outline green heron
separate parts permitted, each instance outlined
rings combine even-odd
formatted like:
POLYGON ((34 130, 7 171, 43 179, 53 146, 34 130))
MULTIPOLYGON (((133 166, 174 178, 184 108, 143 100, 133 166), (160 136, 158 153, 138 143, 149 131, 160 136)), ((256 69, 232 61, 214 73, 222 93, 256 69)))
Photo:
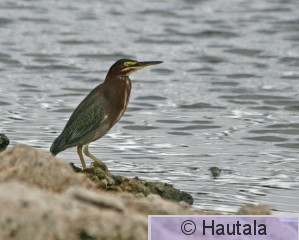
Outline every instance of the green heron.
POLYGON ((114 63, 108 72, 104 82, 92 90, 78 106, 72 114, 61 134, 56 138, 51 147, 50 151, 54 156, 68 148, 77 146, 77 150, 83 169, 85 169, 86 165, 84 160, 83 153, 90 158, 102 168, 105 172, 109 172, 107 166, 89 152, 88 144, 104 136, 119 120, 123 115, 127 107, 130 95, 131 87, 131 82, 129 75, 133 72, 141 69, 145 67, 162 63, 161 61, 138 62, 134 60, 122 59, 114 63))

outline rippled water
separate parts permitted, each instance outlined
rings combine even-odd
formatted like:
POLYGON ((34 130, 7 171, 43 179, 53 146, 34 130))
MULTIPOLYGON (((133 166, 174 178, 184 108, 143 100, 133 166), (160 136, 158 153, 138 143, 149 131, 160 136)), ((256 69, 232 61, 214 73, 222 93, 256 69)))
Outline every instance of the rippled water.
MULTIPOLYGON (((13 1, 3 0, 0 4, 0 132, 6 133, 12 144, 23 143, 47 150, 56 136, 60 133, 73 110, 88 92, 103 80, 108 69, 119 58, 127 57, 139 60, 163 60, 163 64, 145 69, 132 75, 133 87, 129 108, 124 116, 108 135, 91 145, 90 150, 108 164, 113 173, 132 177, 137 176, 147 179, 169 182, 181 189, 193 193, 196 208, 219 210, 232 212, 245 203, 265 203, 276 213, 299 212, 299 178, 298 152, 299 148, 299 5, 298 0, 243 0, 215 1, 193 0, 161 2, 157 1, 70 1, 13 1), (218 179, 211 178, 209 168, 215 166, 224 170, 218 179)), ((75 149, 69 149, 58 156, 79 164, 75 149)))

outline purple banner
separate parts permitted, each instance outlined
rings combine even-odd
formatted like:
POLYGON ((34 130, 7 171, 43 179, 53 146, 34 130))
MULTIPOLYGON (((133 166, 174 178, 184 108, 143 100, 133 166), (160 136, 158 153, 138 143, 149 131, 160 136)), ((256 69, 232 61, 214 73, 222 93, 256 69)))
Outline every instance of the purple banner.
POLYGON ((268 216, 264 217, 258 216, 245 216, 247 217, 239 216, 149 216, 149 240, 205 240, 203 239, 211 240, 250 240, 298 240, 298 217, 276 217, 268 216))

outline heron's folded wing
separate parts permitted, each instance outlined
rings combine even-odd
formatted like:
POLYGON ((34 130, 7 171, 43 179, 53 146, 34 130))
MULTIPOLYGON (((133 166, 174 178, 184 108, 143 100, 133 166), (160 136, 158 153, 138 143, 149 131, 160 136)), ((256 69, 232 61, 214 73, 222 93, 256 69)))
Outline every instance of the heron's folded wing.
POLYGON ((105 112, 103 106, 103 101, 98 100, 88 104, 84 104, 84 102, 78 106, 70 118, 64 129, 62 133, 65 137, 66 144, 73 144, 79 141, 82 141, 89 134, 96 130, 106 119, 105 112))

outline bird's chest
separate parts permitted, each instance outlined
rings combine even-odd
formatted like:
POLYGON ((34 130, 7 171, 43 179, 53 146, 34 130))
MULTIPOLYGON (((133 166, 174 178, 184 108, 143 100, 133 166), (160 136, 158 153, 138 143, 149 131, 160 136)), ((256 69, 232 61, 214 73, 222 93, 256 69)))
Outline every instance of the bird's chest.
POLYGON ((123 80, 123 82, 118 88, 118 90, 116 94, 115 95, 115 102, 114 102, 116 109, 118 109, 120 111, 125 110, 128 104, 130 95, 131 88, 131 84, 129 79, 125 80, 123 80))
POLYGON ((120 80, 120 82, 116 85, 111 93, 111 97, 110 102, 111 103, 110 112, 109 116, 110 116, 112 124, 113 125, 121 118, 127 108, 130 96, 131 88, 131 83, 130 79, 123 79, 125 80, 120 80))

